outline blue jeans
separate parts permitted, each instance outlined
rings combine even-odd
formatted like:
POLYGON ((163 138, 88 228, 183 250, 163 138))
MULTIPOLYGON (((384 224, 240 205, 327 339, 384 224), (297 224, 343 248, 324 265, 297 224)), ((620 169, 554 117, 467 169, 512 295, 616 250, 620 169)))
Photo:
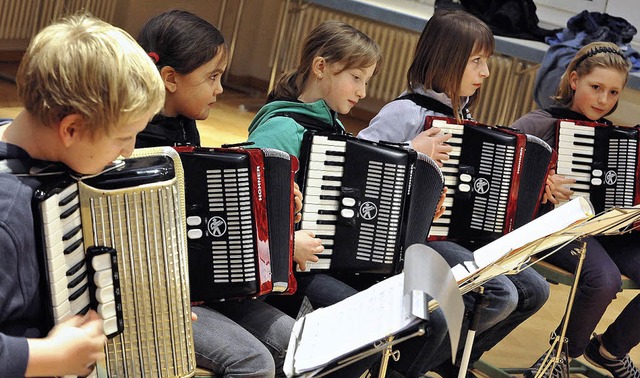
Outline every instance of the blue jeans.
POLYGON ((292 328, 295 320, 259 299, 255 300, 248 299, 240 301, 230 301, 192 308, 199 318, 193 325, 194 340, 196 355, 196 361, 198 365, 213 371, 216 375, 234 377, 266 377, 283 376, 282 367, 292 328))
MULTIPOLYGON (((484 284, 484 294, 487 301, 487 307, 482 310, 477 332, 477 337, 472 350, 472 361, 498 342, 532 313, 538 310, 547 299, 549 292, 548 284, 535 272, 526 271, 525 275, 520 274, 514 277, 500 276, 484 284)), ((408 377, 417 377, 428 371, 432 370, 438 366, 447 364, 447 360, 451 360, 451 349, 449 339, 446 335, 447 328, 441 311, 437 310, 429 314, 430 333, 420 338, 411 339, 400 344, 401 356, 400 361, 393 363, 393 368, 408 377)), ((451 266, 473 259, 472 252, 457 244, 446 241, 427 242, 427 245, 440 253, 451 266)), ((473 309, 475 299, 471 294, 467 294, 462 297, 466 307, 469 311, 473 309)), ((464 321, 460 349, 464 346, 468 324, 464 321)))
MULTIPOLYGON (((591 335, 608 306, 621 290, 621 272, 636 282, 640 282, 640 235, 635 233, 618 236, 612 236, 584 239, 587 243, 586 253, 574 302, 568 324, 566 336, 569 340, 568 349, 570 357, 578 357, 583 354, 591 335)), ((617 356, 623 356, 640 342, 640 330, 637 326, 637 320, 640 315, 640 299, 637 295, 625 308, 603 334, 602 340, 608 351, 617 356)), ((579 258, 569 252, 578 244, 573 243, 550 256, 546 260, 571 272, 575 271, 579 258)), ((559 326, 557 332, 561 331, 559 326)))

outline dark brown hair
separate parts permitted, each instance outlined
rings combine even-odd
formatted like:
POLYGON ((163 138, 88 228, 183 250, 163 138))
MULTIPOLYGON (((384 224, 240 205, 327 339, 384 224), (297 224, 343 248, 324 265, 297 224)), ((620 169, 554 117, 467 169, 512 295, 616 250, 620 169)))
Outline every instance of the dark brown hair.
MULTIPOLYGON (((422 32, 416 47, 413 61, 407 73, 407 83, 409 92, 422 85, 425 90, 429 89, 446 94, 451 99, 454 114, 457 118, 461 106, 459 93, 461 81, 469 58, 472 54, 477 53, 493 54, 495 46, 493 34, 486 24, 474 16, 466 12, 457 10, 442 10, 436 12, 429 20, 422 32)), ((478 95, 479 90, 470 98, 470 105, 474 102, 478 95)))

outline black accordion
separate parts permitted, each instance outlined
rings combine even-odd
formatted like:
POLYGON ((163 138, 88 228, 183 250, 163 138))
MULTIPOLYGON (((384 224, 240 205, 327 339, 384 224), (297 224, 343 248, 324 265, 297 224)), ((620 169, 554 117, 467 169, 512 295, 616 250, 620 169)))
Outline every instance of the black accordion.
POLYGON ((249 148, 203 148, 186 146, 177 148, 184 166, 186 187, 187 229, 192 301, 217 301, 234 298, 253 297, 271 293, 290 294, 297 288, 293 272, 294 225, 293 179, 298 167, 298 159, 280 150, 249 148))
POLYGON ((395 274, 402 270, 405 250, 409 245, 425 242, 444 184, 442 174, 434 161, 425 155, 415 151, 382 143, 376 143, 345 135, 307 132, 302 142, 300 158, 300 168, 297 179, 303 193, 302 220, 299 225, 301 229, 313 231, 322 241, 325 248, 323 253, 318 254, 319 262, 308 264, 308 271, 327 271, 345 273, 366 273, 395 274))
POLYGON ((425 123, 425 130, 435 126, 452 135, 448 142, 453 149, 442 168, 448 190, 446 196, 445 204, 448 208, 440 218, 434 222, 429 238, 433 240, 442 239, 450 239, 473 249, 482 246, 527 223, 535 218, 544 189, 549 168, 554 161, 553 152, 549 145, 539 138, 505 127, 491 127, 467 120, 457 123, 455 119, 449 118, 427 116, 425 123))
POLYGON ((575 179, 576 183, 569 187, 575 192, 572 197, 583 196, 593 204, 594 210, 598 213, 614 207, 630 207, 640 203, 640 189, 638 183, 640 176, 638 165, 639 126, 631 127, 621 127, 592 122, 587 122, 561 119, 556 122, 556 145, 558 153, 558 164, 557 173, 566 177, 575 179))
POLYGON ((99 361, 94 375, 119 376, 187 377, 195 373, 195 355, 192 335, 188 280, 182 168, 177 154, 172 148, 135 150, 134 155, 94 177, 74 177, 67 173, 39 177, 41 184, 34 194, 33 206, 42 273, 43 292, 49 305, 51 326, 73 315, 86 313, 90 308, 96 309, 104 319, 104 329, 109 338, 105 346, 106 361, 99 361))

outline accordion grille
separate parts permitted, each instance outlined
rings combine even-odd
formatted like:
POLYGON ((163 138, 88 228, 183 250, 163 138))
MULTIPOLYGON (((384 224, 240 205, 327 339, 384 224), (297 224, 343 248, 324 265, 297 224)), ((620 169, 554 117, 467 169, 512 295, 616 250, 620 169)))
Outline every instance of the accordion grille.
POLYGON ((190 312, 186 240, 183 229, 185 222, 179 192, 179 180, 150 184, 132 189, 98 190, 80 183, 83 217, 89 217, 93 220, 84 224, 85 245, 111 245, 118 251, 118 257, 124 325, 124 332, 107 342, 105 370, 108 376, 135 376, 162 377, 191 376, 195 368, 190 312))
POLYGON ((249 169, 245 167, 236 169, 217 169, 207 170, 207 199, 210 212, 227 214, 226 223, 220 217, 217 224, 216 219, 212 219, 209 224, 209 232, 217 238, 211 241, 211 251, 214 268, 212 274, 214 283, 248 282, 257 280, 257 269, 255 261, 254 236, 252 222, 251 199, 251 189, 249 177, 249 169), (225 234, 223 227, 227 228, 225 237, 219 237, 225 234))
MULTIPOLYGON (((377 221, 373 223, 362 221, 358 242, 356 259, 361 260, 387 264, 393 264, 395 247, 399 236, 398 232, 400 227, 404 183, 406 171, 403 165, 370 161, 367 170, 365 197, 379 199, 377 221)), ((376 209, 372 203, 368 208, 365 203, 360 209, 361 215, 364 220, 374 218, 376 214, 370 213, 376 209)))
POLYGON ((608 144, 608 156, 607 160, 610 171, 616 172, 615 180, 610 177, 605 176, 605 181, 616 183, 606 187, 605 191, 604 202, 605 210, 617 206, 634 206, 634 188, 636 169, 636 162, 638 143, 636 139, 615 139, 611 138, 608 144))
POLYGON ((479 180, 474 183, 476 191, 481 192, 489 191, 489 195, 490 196, 475 196, 473 210, 471 217, 471 228, 492 232, 501 232, 505 223, 506 206, 508 201, 511 178, 511 170, 513 165, 515 148, 511 146, 500 145, 488 142, 483 142, 479 168, 479 173, 490 178, 486 181, 479 180), (490 188, 499 188, 499 190, 488 191, 490 188), (488 186, 484 188, 478 187, 483 184, 488 186))

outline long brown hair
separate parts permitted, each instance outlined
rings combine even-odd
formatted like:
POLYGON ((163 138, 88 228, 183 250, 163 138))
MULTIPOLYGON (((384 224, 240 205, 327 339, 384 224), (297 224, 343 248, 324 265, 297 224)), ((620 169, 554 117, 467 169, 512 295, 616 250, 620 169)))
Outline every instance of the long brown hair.
MULTIPOLYGON (((459 94, 461 81, 469 58, 472 54, 480 52, 489 55, 493 54, 495 46, 493 34, 486 24, 474 16, 466 12, 458 10, 442 10, 436 12, 428 21, 419 38, 412 63, 407 73, 407 85, 410 92, 419 86, 439 92, 444 93, 451 99, 454 115, 459 119, 459 112, 462 105, 459 94)), ((470 106, 478 96, 479 90, 470 98, 470 106)))
POLYGON ((270 97, 277 98, 295 98, 299 97, 312 70, 313 60, 317 57, 323 57, 327 63, 340 63, 342 70, 353 68, 365 68, 377 63, 381 60, 382 56, 379 45, 364 33, 344 22, 330 20, 322 23, 312 30, 305 40, 297 69, 284 73, 279 79, 270 97))

